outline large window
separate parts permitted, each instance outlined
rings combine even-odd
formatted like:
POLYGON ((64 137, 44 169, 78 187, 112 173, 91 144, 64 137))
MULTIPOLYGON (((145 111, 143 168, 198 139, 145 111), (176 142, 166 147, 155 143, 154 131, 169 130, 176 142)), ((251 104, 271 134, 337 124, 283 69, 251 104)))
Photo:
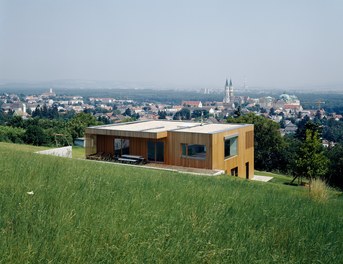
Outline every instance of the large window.
POLYGON ((160 141, 155 142, 153 141, 149 141, 147 142, 148 152, 148 160, 151 161, 160 162, 164 162, 164 142, 158 142, 160 141))
POLYGON ((199 159, 205 159, 206 157, 206 147, 205 145, 193 144, 181 144, 182 154, 183 157, 187 157, 199 159))
POLYGON ((127 139, 115 138, 114 143, 115 156, 119 156, 127 154, 129 154, 129 140, 127 139))
POLYGON ((226 137, 224 140, 224 157, 226 158, 230 158, 228 157, 234 156, 238 154, 238 147, 237 149, 238 141, 238 136, 234 136, 232 137, 226 137))

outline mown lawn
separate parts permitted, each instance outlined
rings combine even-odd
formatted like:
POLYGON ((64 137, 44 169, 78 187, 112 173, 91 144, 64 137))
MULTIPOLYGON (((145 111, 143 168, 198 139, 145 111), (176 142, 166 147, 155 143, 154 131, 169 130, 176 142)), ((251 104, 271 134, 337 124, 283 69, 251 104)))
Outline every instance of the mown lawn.
POLYGON ((211 177, 203 177, 100 163, 84 160, 67 159, 34 154, 0 146, 0 247, 0 263, 153 263, 335 263, 343 263, 343 197, 334 196, 325 202, 316 202, 309 197, 307 189, 301 188, 241 180, 229 176, 211 177), (33 191, 33 195, 26 193, 33 191))

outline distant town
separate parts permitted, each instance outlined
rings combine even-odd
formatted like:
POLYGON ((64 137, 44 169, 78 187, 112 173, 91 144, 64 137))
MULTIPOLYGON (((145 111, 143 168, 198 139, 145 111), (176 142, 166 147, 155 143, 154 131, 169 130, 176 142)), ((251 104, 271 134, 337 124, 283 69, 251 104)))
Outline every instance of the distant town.
MULTIPOLYGON (((300 101, 296 95, 283 93, 277 97, 267 96, 256 98, 235 95, 235 90, 232 81, 227 79, 224 86, 222 94, 223 101, 210 101, 190 100, 180 101, 179 104, 169 104, 152 101, 141 102, 134 99, 120 99, 105 97, 98 97, 74 95, 62 95, 58 94, 51 88, 47 91, 40 94, 31 94, 27 95, 12 93, 6 93, 0 94, 0 106, 3 112, 12 114, 27 119, 34 116, 44 107, 53 109, 61 115, 65 115, 69 113, 78 113, 83 112, 92 114, 97 120, 107 124, 131 121, 136 120, 154 120, 158 119, 175 120, 188 120, 201 121, 209 123, 225 123, 228 116, 237 116, 251 112, 263 116, 280 124, 280 131, 282 135, 295 133, 297 129, 297 124, 305 117, 312 120, 316 117, 338 120, 342 119, 342 115, 333 113, 327 114, 321 106, 324 102, 316 101, 317 109, 304 109, 300 101)), ((214 92, 208 89, 199 91, 205 95, 214 92)), ((322 143, 326 146, 334 143, 324 139, 322 143)))

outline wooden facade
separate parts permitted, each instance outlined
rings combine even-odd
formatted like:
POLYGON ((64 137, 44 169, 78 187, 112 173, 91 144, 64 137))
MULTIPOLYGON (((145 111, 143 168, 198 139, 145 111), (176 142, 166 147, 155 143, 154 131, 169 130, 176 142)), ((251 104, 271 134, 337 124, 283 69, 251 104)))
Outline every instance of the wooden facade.
MULTIPOLYGON (((246 178, 251 179, 254 174, 254 138, 253 125, 234 125, 225 127, 223 124, 217 126, 221 129, 216 129, 216 125, 211 124, 206 132, 206 124, 196 124, 190 128, 177 126, 176 129, 164 130, 162 126, 159 127, 145 128, 148 123, 142 122, 134 122, 135 128, 137 130, 137 124, 141 124, 142 129, 139 131, 125 131, 125 127, 121 126, 117 131, 114 126, 108 126, 109 130, 103 125, 100 130, 96 127, 87 128, 85 137, 86 139, 86 156, 101 152, 113 155, 115 154, 114 145, 115 139, 125 139, 129 140, 129 154, 141 156, 148 160, 149 158, 148 151, 148 146, 153 147, 156 142, 162 142, 158 145, 163 147, 163 163, 170 165, 218 170, 224 170, 226 174, 233 174, 242 178, 246 178), (182 148, 184 148, 191 145, 201 146, 204 152, 200 158, 191 156, 184 155, 182 148), (235 155, 225 157, 225 141, 233 137, 235 141, 235 155)), ((130 124, 126 128, 130 130, 130 124)), ((150 162, 152 156, 150 152, 150 162)), ((159 124, 164 121, 159 121, 159 124)))

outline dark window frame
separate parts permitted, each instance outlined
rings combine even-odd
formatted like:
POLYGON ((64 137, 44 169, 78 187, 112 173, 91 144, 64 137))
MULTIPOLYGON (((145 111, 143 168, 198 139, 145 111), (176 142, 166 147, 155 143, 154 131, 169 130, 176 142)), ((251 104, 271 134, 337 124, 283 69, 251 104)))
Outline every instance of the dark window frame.
POLYGON ((148 161, 158 163, 164 163, 165 161, 165 142, 161 141, 157 141, 149 140, 147 142, 147 153, 148 161), (149 153, 149 144, 152 144, 153 153, 149 153), (150 158, 150 154, 153 154, 154 158, 150 158))

